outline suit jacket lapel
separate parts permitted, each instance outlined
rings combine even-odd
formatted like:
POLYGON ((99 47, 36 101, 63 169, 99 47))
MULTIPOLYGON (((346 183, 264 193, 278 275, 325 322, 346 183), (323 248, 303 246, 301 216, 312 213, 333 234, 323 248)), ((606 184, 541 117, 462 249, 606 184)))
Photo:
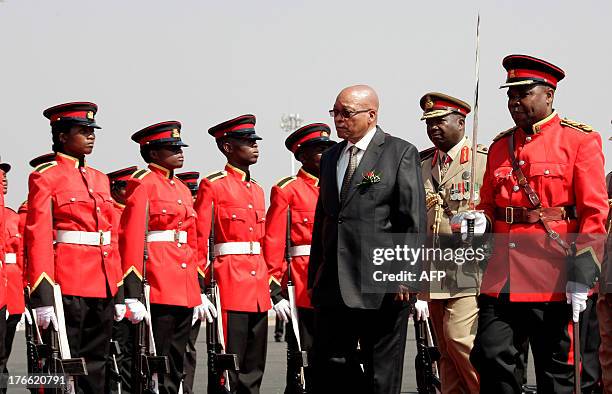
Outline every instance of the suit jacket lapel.
POLYGON ((367 148, 351 180, 347 196, 342 206, 346 205, 350 200, 357 190, 357 186, 362 180, 362 174, 368 171, 373 170, 379 158, 382 151, 382 146, 384 143, 385 135, 383 131, 377 126, 375 134, 367 148))
POLYGON ((327 180, 329 185, 328 190, 326 197, 328 203, 329 201, 334 212, 338 212, 340 208, 339 195, 337 183, 337 164, 341 154, 344 150, 347 144, 345 140, 333 146, 334 151, 331 152, 330 165, 327 172, 326 177, 321 179, 327 180))

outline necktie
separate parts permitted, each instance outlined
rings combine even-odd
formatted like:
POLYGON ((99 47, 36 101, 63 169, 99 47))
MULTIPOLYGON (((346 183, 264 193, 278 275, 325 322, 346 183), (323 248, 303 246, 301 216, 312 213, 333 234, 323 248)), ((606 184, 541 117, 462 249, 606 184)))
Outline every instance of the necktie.
POLYGON ((440 170, 440 174, 442 180, 445 176, 450 166, 450 164, 452 161, 451 157, 447 154, 446 154, 443 160, 441 157, 440 170))
POLYGON ((349 190, 349 186, 354 173, 357 167, 357 156, 358 148, 354 145, 349 148, 349 162, 345 172, 342 184, 341 189, 340 197, 341 201, 344 201, 347 195, 349 190))

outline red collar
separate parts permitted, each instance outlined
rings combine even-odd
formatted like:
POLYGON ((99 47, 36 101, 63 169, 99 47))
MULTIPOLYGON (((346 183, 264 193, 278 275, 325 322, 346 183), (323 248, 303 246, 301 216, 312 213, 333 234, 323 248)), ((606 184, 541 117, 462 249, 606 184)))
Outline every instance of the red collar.
POLYGON ((238 168, 228 163, 225 166, 225 170, 228 174, 238 178, 242 181, 249 181, 250 177, 245 172, 238 168))
POLYGON ((159 174, 168 179, 173 179, 173 171, 172 171, 154 163, 150 163, 148 167, 152 172, 159 174))
POLYGON ((307 183, 312 185, 316 187, 318 187, 319 182, 319 178, 309 173, 301 167, 297 174, 297 177, 302 179, 307 183))

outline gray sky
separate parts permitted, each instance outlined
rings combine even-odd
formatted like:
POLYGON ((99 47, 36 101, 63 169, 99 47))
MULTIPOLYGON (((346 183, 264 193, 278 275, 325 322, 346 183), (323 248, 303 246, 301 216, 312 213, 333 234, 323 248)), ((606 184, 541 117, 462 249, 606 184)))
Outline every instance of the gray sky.
POLYGON ((612 2, 608 1, 381 1, 377 2, 300 0, 241 1, 68 0, 64 1, 3 0, 0 4, 0 54, 2 159, 12 164, 7 204, 15 208, 27 195, 28 159, 51 150, 50 126, 42 114, 44 108, 67 101, 90 100, 99 104, 98 123, 103 127, 88 163, 105 172, 136 164, 142 167, 137 145, 128 138, 136 131, 157 121, 178 120, 183 123, 183 139, 189 143, 184 170, 198 170, 204 175, 221 168, 225 162, 207 131, 212 125, 246 112, 257 115, 257 131, 262 137, 260 162, 252 168, 253 177, 263 184, 267 194, 273 183, 290 172, 289 152, 284 148, 285 135, 278 126, 282 113, 299 112, 306 122, 334 123, 327 113, 341 87, 362 82, 373 86, 381 96, 380 126, 389 133, 407 139, 421 149, 431 146, 420 118, 419 98, 428 91, 442 91, 473 103, 476 10, 481 12, 481 65, 479 143, 488 144, 497 133, 514 125, 506 109, 506 92, 497 88, 506 79, 500 60, 509 53, 525 53, 546 59, 565 69, 567 76, 559 85, 555 106, 561 115, 592 125, 603 135, 605 156, 612 157, 610 98, 612 61, 612 2))

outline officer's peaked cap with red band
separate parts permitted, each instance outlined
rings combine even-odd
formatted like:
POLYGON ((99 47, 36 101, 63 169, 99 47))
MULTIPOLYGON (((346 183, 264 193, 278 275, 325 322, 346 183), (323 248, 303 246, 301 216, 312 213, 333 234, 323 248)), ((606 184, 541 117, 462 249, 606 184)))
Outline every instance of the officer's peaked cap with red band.
POLYGON ((63 123, 86 126, 98 129, 102 128, 95 123, 95 116, 98 109, 97 105, 91 102, 71 102, 51 107, 43 111, 43 115, 50 120, 51 125, 63 123))
POLYGON ((443 117, 449 114, 454 113, 465 116, 471 111, 471 106, 467 103, 457 98, 444 94, 435 92, 431 92, 424 95, 420 100, 420 105, 424 112, 420 120, 430 119, 429 118, 443 117))
POLYGON ((112 183, 116 181, 125 181, 129 180, 132 174, 137 170, 137 166, 131 166, 126 168, 114 171, 107 174, 108 177, 110 182, 112 183))
POLYGON ((301 127, 289 135, 285 141, 285 145, 296 157, 301 148, 311 145, 320 144, 330 146, 335 144, 337 142, 330 140, 329 136, 331 131, 328 125, 321 123, 313 123, 301 127))
POLYGON ((198 191, 198 181, 200 174, 199 172, 195 171, 191 171, 189 172, 185 172, 176 174, 176 177, 180 179, 192 192, 194 192, 198 191))
POLYGON ((132 140, 143 146, 157 146, 170 145, 186 147, 189 146, 183 142, 180 135, 181 123, 177 121, 165 121, 147 127, 135 133, 131 136, 132 140))
POLYGON ((546 61, 527 55, 509 55, 503 59, 502 64, 507 72, 507 78, 506 83, 500 86, 500 88, 522 85, 541 84, 545 84, 553 88, 557 88, 557 83, 565 77, 565 72, 560 68, 546 61))
POLYGON ((10 171, 12 167, 9 163, 3 162, 1 163, 0 164, 0 170, 2 170, 5 174, 9 172, 10 171))
POLYGON ((29 161, 29 165, 32 167, 37 167, 41 164, 53 161, 55 160, 56 153, 52 152, 53 153, 48 153, 38 156, 34 158, 29 161))
POLYGON ((256 134, 255 130, 256 116, 251 114, 246 114, 223 122, 210 128, 207 132, 216 139, 227 137, 239 137, 257 140, 261 140, 262 138, 256 134))

